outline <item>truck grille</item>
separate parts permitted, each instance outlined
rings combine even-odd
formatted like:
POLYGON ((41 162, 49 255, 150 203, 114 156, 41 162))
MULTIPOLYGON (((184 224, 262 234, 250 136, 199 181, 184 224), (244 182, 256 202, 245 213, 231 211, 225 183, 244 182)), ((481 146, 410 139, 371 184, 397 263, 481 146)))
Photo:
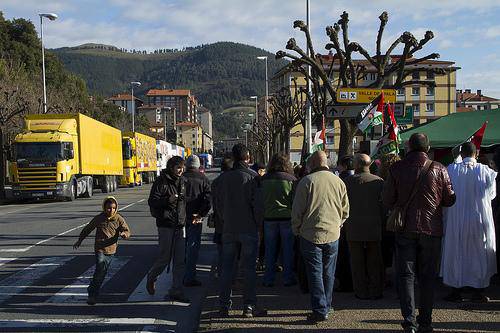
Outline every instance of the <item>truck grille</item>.
POLYGON ((42 168, 19 168, 19 183, 22 189, 31 190, 38 190, 55 189, 56 185, 57 176, 57 172, 56 167, 44 167, 42 168))

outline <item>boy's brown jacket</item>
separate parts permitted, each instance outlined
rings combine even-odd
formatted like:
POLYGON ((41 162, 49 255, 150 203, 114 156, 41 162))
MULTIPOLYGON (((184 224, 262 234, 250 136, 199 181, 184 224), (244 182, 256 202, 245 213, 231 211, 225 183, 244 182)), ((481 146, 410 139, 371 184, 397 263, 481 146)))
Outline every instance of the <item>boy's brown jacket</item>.
POLYGON ((122 216, 117 213, 118 209, 118 203, 114 197, 106 197, 103 202, 103 212, 93 218, 83 229, 80 234, 79 239, 81 241, 87 237, 96 228, 95 243, 95 252, 101 252, 108 255, 116 253, 117 243, 121 231, 125 233, 125 238, 129 238, 131 233, 129 227, 122 216), (116 213, 112 216, 108 218, 104 211, 104 203, 109 199, 114 200, 117 206, 116 213))

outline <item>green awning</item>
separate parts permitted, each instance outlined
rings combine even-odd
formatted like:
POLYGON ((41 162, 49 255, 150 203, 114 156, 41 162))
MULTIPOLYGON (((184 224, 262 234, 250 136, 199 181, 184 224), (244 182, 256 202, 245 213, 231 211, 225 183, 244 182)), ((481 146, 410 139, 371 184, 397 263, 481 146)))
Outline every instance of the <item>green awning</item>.
POLYGON ((485 121, 488 121, 482 143, 482 147, 487 147, 495 145, 500 145, 500 108, 490 110, 474 111, 451 114, 440 118, 434 121, 408 130, 401 133, 402 142, 406 142, 413 133, 424 133, 430 138, 431 147, 436 148, 452 148, 462 143, 481 127, 485 121))

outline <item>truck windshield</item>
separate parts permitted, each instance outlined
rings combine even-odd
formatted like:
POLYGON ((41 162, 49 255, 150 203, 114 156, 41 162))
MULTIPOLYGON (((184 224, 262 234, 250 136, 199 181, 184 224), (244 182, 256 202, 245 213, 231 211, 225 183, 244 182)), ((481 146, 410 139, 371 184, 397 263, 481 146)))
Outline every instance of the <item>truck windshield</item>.
POLYGON ((132 158, 132 150, 131 143, 130 141, 125 139, 125 140, 122 141, 122 146, 123 158, 124 160, 128 160, 132 158))
POLYGON ((48 143, 44 142, 35 142, 31 143, 16 143, 16 160, 39 161, 47 161, 51 162, 63 160, 63 143, 61 142, 48 143))

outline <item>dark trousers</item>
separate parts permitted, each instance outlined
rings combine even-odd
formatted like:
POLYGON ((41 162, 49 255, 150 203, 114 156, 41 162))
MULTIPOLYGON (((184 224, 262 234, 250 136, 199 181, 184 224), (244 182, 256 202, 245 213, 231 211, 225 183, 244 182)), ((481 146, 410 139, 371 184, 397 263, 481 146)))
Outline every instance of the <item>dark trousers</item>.
POLYGON ((196 280, 196 267, 198 259, 201 242, 202 224, 186 224, 186 265, 184 278, 184 282, 191 282, 196 280))
POLYGON ((284 268, 283 277, 284 283, 295 283, 295 277, 293 271, 293 265, 294 255, 293 251, 294 243, 294 236, 291 227, 291 220, 286 221, 264 221, 265 255, 265 266, 264 283, 271 285, 274 284, 276 265, 280 248, 279 240, 281 240, 281 247, 283 255, 282 259, 284 268))
POLYGON ((349 241, 349 246, 353 284, 354 290, 356 295, 361 298, 374 298, 382 296, 384 284, 384 269, 381 245, 381 241, 349 241))
POLYGON ((99 292, 106 275, 109 267, 114 256, 113 254, 107 255, 101 252, 97 252, 95 255, 96 261, 95 269, 92 280, 90 284, 87 289, 89 296, 95 297, 99 295, 99 292))
POLYGON ((350 256, 349 252, 348 243, 346 239, 345 228, 341 228, 340 237, 338 243, 338 254, 336 266, 335 276, 339 282, 338 287, 336 290, 340 291, 349 292, 353 290, 353 286, 351 270, 350 263, 350 256))
POLYGON ((258 243, 258 234, 222 234, 222 248, 223 256, 222 271, 219 283, 219 303, 221 308, 226 309, 230 309, 232 304, 231 298, 232 294, 232 285, 235 273, 236 258, 241 247, 241 257, 244 276, 243 301, 244 305, 256 305, 256 263, 258 243))
POLYGON ((429 236, 421 234, 396 234, 397 260, 397 266, 399 285, 400 303, 402 315, 404 320, 402 324, 404 328, 410 327, 417 328, 417 324, 420 329, 426 329, 431 327, 434 296, 434 289, 438 272, 438 263, 440 259, 441 245, 441 238, 429 236), (419 298, 419 314, 416 319, 415 314, 415 278, 418 278, 419 298))
POLYGON ((338 241, 324 244, 315 244, 301 237, 300 240, 300 248, 304 261, 307 273, 311 302, 312 311, 323 315, 327 315, 331 307, 336 263, 338 251, 338 241))

